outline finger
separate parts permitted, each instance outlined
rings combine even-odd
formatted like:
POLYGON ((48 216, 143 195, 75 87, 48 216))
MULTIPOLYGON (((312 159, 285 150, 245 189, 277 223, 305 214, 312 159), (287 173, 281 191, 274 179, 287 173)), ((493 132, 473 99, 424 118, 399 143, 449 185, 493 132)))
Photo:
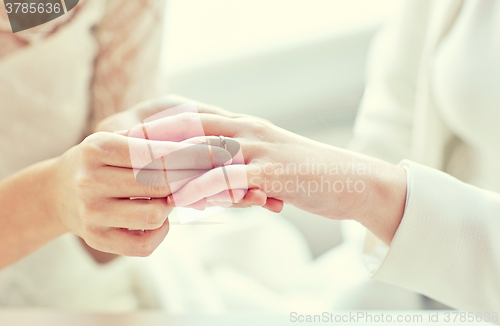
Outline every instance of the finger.
POLYGON ((135 200, 127 199, 111 199, 105 203, 105 209, 100 208, 94 215, 96 220, 93 222, 97 225, 105 227, 123 228, 135 230, 154 230, 160 228, 168 217, 172 209, 167 203, 166 198, 154 199, 149 200, 139 199, 135 200))
POLYGON ((95 195, 104 197, 113 198, 147 197, 156 198, 164 198, 183 187, 187 183, 208 170, 182 170, 168 171, 167 176, 164 171, 156 170, 141 170, 136 175, 132 169, 111 167, 110 165, 96 170, 93 176, 94 183, 100 185, 94 189, 95 195))
POLYGON ((233 203, 232 199, 233 197, 236 203, 242 200, 244 196, 246 191, 242 189, 236 189, 231 192, 225 191, 207 198, 201 200, 192 204, 186 206, 186 208, 193 208, 199 210, 204 210, 208 207, 214 207, 214 206, 226 208, 232 207, 233 203))
MULTIPOLYGON (((216 206, 226 208, 232 207, 233 203, 232 198, 237 202, 242 200, 244 196, 245 190, 241 189, 236 189, 231 192, 225 191, 215 195, 208 198, 204 198, 196 202, 182 207, 188 208, 192 208, 203 211, 208 207, 212 207, 216 206)), ((167 199, 167 200, 172 207, 177 207, 171 201, 167 199)), ((180 208, 181 206, 176 205, 180 208)))
POLYGON ((195 112, 217 114, 231 118, 239 115, 230 112, 208 104, 200 102, 174 94, 169 94, 163 97, 154 99, 141 103, 133 109, 141 112, 139 116, 144 117, 143 120, 147 117, 155 118, 160 113, 164 113, 164 116, 169 116, 187 111, 185 108, 175 109, 188 104, 192 104, 195 112))
MULTIPOLYGON (((218 136, 204 136, 202 137, 196 137, 192 138, 182 141, 182 143, 187 144, 199 145, 204 144, 208 144, 212 146, 220 147, 226 149, 231 155, 232 159, 231 164, 245 164, 240 143, 234 139, 228 137, 218 136)), ((218 166, 229 165, 230 164, 222 164, 218 166)))
POLYGON ((205 198, 195 203, 189 205, 184 208, 192 208, 196 210, 203 211, 208 207, 208 202, 205 198))
POLYGON ((142 121, 146 116, 148 121, 155 120, 166 116, 170 116, 186 112, 195 112, 208 114, 212 114, 234 119, 244 117, 257 119, 269 123, 269 121, 259 118, 244 114, 230 112, 219 107, 196 101, 174 94, 170 94, 163 97, 140 103, 133 109, 140 112, 139 116, 144 117, 142 121), (187 105, 191 105, 194 107, 184 107, 187 105))
MULTIPOLYGON (((258 117, 256 117, 250 115, 238 113, 234 113, 216 106, 211 105, 204 103, 199 102, 195 102, 197 109, 198 113, 212 114, 217 115, 228 118, 235 119, 240 118, 244 118, 261 121, 266 123, 273 124, 269 121, 258 117)), ((185 102, 189 102, 189 100, 185 99, 184 100, 185 102)))
POLYGON ((164 117, 159 119, 146 122, 131 129, 127 134, 129 137, 177 142, 196 137, 216 135, 222 134, 226 136, 231 137, 237 133, 238 129, 233 119, 213 114, 201 114, 194 112, 186 112, 180 114, 164 117))
POLYGON ((169 229, 169 223, 168 218, 161 227, 155 230, 137 231, 131 231, 127 229, 119 228, 100 228, 92 230, 91 234, 85 238, 86 243, 93 248, 105 252, 117 254, 119 255, 145 257, 150 255, 162 242, 168 233, 169 229))
POLYGON ((231 112, 218 107, 205 104, 201 104, 197 106, 198 110, 199 113, 212 114, 222 116, 228 118, 234 119, 235 118, 243 117, 244 115, 231 112))
POLYGON ((234 113, 215 106, 200 102, 195 101, 195 103, 197 110, 199 113, 212 114, 222 116, 228 118, 237 118, 242 116, 242 114, 234 113))
POLYGON ((267 194, 263 191, 259 189, 251 189, 247 194, 244 199, 243 202, 249 203, 252 206, 263 206, 266 202, 267 198, 267 194))
POLYGON ((184 207, 200 200, 203 198, 207 198, 226 190, 239 189, 248 189, 247 169, 251 167, 244 165, 232 165, 225 167, 219 168, 212 170, 201 176, 196 178, 189 182, 177 192, 173 193, 170 197, 177 207, 184 207))
POLYGON ((209 169, 213 166, 219 166, 231 163, 231 154, 224 149, 216 146, 198 145, 187 144, 164 141, 154 141, 138 138, 124 137, 116 134, 108 133, 97 133, 88 137, 84 142, 84 148, 90 151, 90 157, 97 156, 100 162, 106 165, 139 169, 177 170, 178 169, 209 169))
POLYGON ((283 210, 284 206, 284 202, 280 200, 272 198, 268 198, 266 203, 263 207, 274 213, 279 213, 283 210))
POLYGON ((226 202, 232 204, 237 203, 243 200, 247 191, 245 190, 247 189, 232 189, 232 191, 227 190, 206 198, 207 201, 212 202, 226 202), (232 199, 233 197, 234 201, 232 199))
POLYGON ((250 189, 246 194, 241 200, 231 206, 231 208, 248 208, 256 206, 262 206, 266 203, 267 195, 262 190, 258 189, 250 189))
MULTIPOLYGON (((280 213, 284 207, 284 203, 280 200, 272 198, 268 198, 266 193, 259 189, 252 189, 247 192, 245 197, 240 201, 230 206, 232 208, 247 208, 257 206, 261 206, 267 209, 272 212, 276 213, 280 213)), ((223 201, 219 202, 210 200, 209 202, 222 207, 227 207, 227 202, 223 201)), ((210 197, 212 198, 218 195, 210 197)))

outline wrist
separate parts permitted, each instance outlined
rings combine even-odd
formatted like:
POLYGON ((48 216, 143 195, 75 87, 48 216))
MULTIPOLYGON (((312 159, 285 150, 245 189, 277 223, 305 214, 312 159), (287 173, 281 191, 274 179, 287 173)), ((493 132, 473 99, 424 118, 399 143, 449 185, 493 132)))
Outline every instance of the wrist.
POLYGON ((61 170, 61 163, 64 159, 64 155, 41 163, 41 172, 39 181, 42 186, 42 191, 40 194, 40 203, 39 205, 43 211, 46 218, 47 223, 53 231, 54 234, 60 235, 70 231, 63 223, 61 219, 61 213, 58 207, 64 199, 61 195, 61 191, 58 190, 58 187, 61 183, 57 172, 61 170))
POLYGON ((358 221, 384 242, 389 245, 398 228, 404 213, 407 191, 407 178, 405 169, 403 167, 383 162, 379 174, 375 176, 371 176, 367 190, 366 202, 363 213, 359 215, 358 221))

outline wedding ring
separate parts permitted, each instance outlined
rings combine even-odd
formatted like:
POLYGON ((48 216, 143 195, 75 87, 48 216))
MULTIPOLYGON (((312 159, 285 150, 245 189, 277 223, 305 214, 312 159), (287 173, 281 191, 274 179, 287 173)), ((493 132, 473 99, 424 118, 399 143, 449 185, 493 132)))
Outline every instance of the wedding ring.
POLYGON ((227 144, 225 139, 224 136, 220 135, 222 136, 219 136, 220 142, 220 147, 226 150, 227 150, 227 144))

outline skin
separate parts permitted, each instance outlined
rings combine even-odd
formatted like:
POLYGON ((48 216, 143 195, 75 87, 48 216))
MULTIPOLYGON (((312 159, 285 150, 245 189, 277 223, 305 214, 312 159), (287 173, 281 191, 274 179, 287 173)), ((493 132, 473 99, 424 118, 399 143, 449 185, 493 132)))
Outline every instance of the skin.
MULTIPOLYGON (((149 256, 163 240, 169 231, 168 214, 174 209, 166 200, 173 190, 168 186, 154 186, 142 185, 136 182, 132 168, 129 139, 110 132, 132 127, 151 115, 176 105, 180 101, 174 98, 143 103, 129 110, 111 117, 99 123, 94 133, 59 157, 38 163, 0 181, 0 221, 3 226, 0 230, 0 269, 14 263, 54 239, 70 231, 81 237, 89 253, 100 263, 110 262, 117 255, 138 256, 149 256), (130 200, 129 197, 151 197, 151 200, 130 200)), ((201 154, 196 151, 187 152, 185 157, 179 159, 179 166, 173 166, 174 169, 210 169, 210 160, 204 154, 205 150, 201 149, 201 154)), ((187 145, 170 142, 150 142, 155 155, 159 157, 178 151, 187 145)), ((239 205, 243 207, 267 205, 267 196, 261 191, 250 191, 239 205)), ((140 150, 148 141, 141 139, 135 139, 136 156, 149 158, 149 153, 140 150)), ((281 211, 282 203, 272 200, 270 210, 281 211)), ((214 153, 225 152, 228 160, 231 154, 219 148, 213 148, 214 153)))
MULTIPOLYGON (((118 135, 107 133, 97 133, 89 137, 80 144, 72 148, 60 157, 40 163, 22 171, 2 181, 0 185, 1 210, 0 214, 4 227, 0 232, 0 248, 10 248, 1 254, 0 266, 4 267, 16 261, 56 237, 67 232, 73 232, 82 238, 92 247, 101 251, 132 256, 147 256, 159 245, 168 232, 169 226, 167 217, 172 208, 168 206, 164 198, 172 191, 167 187, 150 187, 141 185, 136 182, 130 166, 129 143, 118 135), (126 198, 134 196, 152 196, 152 200, 131 200, 126 198)), ((172 149, 159 146, 155 150, 162 153, 172 149)))
POLYGON ((241 200, 231 207, 262 206, 274 212, 280 212, 285 201, 304 210, 333 219, 353 219, 363 224, 384 242, 389 245, 402 219, 406 197, 406 174, 403 168, 369 157, 319 143, 281 129, 262 119, 233 113, 201 103, 196 103, 200 114, 186 113, 160 119, 146 124, 150 140, 128 137, 131 128, 150 116, 189 101, 178 97, 168 97, 140 104, 134 108, 106 119, 98 125, 95 133, 59 157, 36 164, 0 181, 0 249, 0 268, 10 265, 64 233, 72 232, 81 237, 89 247, 89 251, 97 261, 106 262, 116 256, 103 253, 132 256, 149 256, 163 240, 169 231, 168 215, 175 205, 203 209, 209 205, 225 205, 227 186, 220 165, 212 170, 204 147, 200 138, 190 133, 190 124, 201 123, 208 138, 214 140, 221 135, 241 146, 242 154, 232 159, 230 154, 217 146, 212 147, 213 152, 226 152, 228 160, 223 160, 233 191, 241 200), (280 171, 279 167, 290 163, 303 164, 305 158, 324 163, 375 165, 378 172, 351 176, 365 185, 364 191, 316 192, 312 195, 303 190, 291 191, 279 190, 272 184, 279 184, 337 181, 348 182, 346 174, 314 173, 302 174, 280 171), (150 158, 149 143, 156 158, 190 147, 183 158, 176 160, 179 166, 171 166, 175 170, 208 170, 206 174, 169 186, 156 186, 154 174, 149 185, 139 184, 134 177, 131 156, 145 162, 150 158), (152 200, 130 200, 131 197, 150 197, 152 200), (119 134, 102 131, 127 130, 119 134))
MULTIPOLYGON (((240 159, 233 158, 232 166, 225 166, 232 189, 260 189, 269 197, 280 202, 285 202, 312 213, 336 220, 349 219, 358 221, 384 242, 390 244, 403 216, 406 197, 406 173, 404 168, 370 157, 310 140, 282 129, 262 119, 244 115, 236 115, 214 107, 199 114, 185 113, 149 122, 146 127, 153 139, 171 138, 173 133, 179 141, 195 144, 206 142, 206 137, 200 138, 193 134, 195 124, 201 123, 208 139, 217 139, 219 135, 238 142, 244 154, 240 159), (334 163, 338 168, 332 173, 324 168, 315 173, 299 173, 288 167, 304 165, 307 159, 311 162, 315 162, 316 166, 334 163), (343 185, 343 191, 326 190, 308 191, 307 184, 313 190, 324 182, 337 183, 337 190, 343 185), (305 185, 306 189, 296 186, 299 184, 305 185), (289 192, 284 189, 288 185, 289 192)), ((227 187, 221 168, 217 168, 191 181, 172 196, 177 206, 199 205, 201 208, 210 202, 210 198, 226 191, 227 187)))
MULTIPOLYGON (((233 119, 242 118, 248 118, 270 124, 267 120, 242 114, 233 113, 215 106, 195 101, 175 95, 169 95, 164 97, 155 99, 141 103, 129 110, 114 115, 100 122, 95 129, 96 132, 103 131, 114 132, 126 136, 132 137, 143 136, 142 132, 134 132, 142 129, 141 123, 160 112, 170 109, 189 102, 194 102, 199 113, 214 115, 233 119)), ((256 206, 260 206, 272 212, 279 213, 283 209, 284 203, 280 200, 268 197, 266 193, 260 189, 250 189, 238 203, 232 203, 231 208, 246 208, 256 206)), ((176 139, 178 132, 173 132, 166 134, 161 133, 157 135, 156 128, 148 131, 156 134, 149 135, 149 139, 159 139, 173 141, 181 141, 185 138, 176 139)), ((211 205, 207 203, 202 204, 196 203, 190 207, 202 210, 211 205)), ((184 128, 180 125, 171 131, 173 131, 184 128)), ((204 143, 207 140, 203 139, 200 143, 204 143)))
POLYGON ((4 226, 0 232, 0 247, 9 249, 3 250, 0 260, 0 267, 8 266, 53 239, 67 232, 73 232, 84 239, 91 246, 99 250, 134 256, 145 256, 151 253, 168 232, 167 214, 171 211, 163 199, 154 199, 150 201, 134 202, 123 199, 128 191, 139 194, 148 193, 154 197, 166 196, 169 192, 137 187, 125 189, 105 182, 107 175, 113 175, 119 182, 132 185, 133 175, 125 172, 126 161, 114 163, 107 161, 103 145, 107 143, 108 135, 98 134, 89 138, 60 157, 34 165, 2 181, 0 185, 0 215, 4 226), (144 229, 148 231, 130 231, 128 229, 144 229))

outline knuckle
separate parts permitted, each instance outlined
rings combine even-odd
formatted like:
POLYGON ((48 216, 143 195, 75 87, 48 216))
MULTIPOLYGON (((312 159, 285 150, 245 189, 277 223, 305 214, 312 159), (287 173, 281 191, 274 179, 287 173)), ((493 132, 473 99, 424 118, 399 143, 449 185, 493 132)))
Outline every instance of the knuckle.
POLYGON ((96 250, 97 250, 101 249, 99 245, 99 243, 96 236, 91 235, 93 234, 88 234, 87 236, 83 237, 84 240, 87 245, 92 248, 96 250))
POLYGON ((76 176, 75 177, 73 181, 74 186, 76 189, 76 191, 80 193, 85 192, 90 189, 91 189, 94 183, 94 181, 88 174, 84 173, 83 173, 76 176))
POLYGON ((105 142, 108 137, 107 133, 105 132, 96 132, 86 137, 82 142, 82 144, 89 144, 97 146, 101 145, 104 141, 105 142))
POLYGON ((156 233, 146 232, 136 236, 133 240, 133 246, 129 247, 134 251, 129 254, 129 256, 147 257, 151 255, 157 248, 163 239, 169 232, 169 224, 167 220, 163 230, 160 235, 157 231, 151 231, 156 233))
POLYGON ((80 145, 80 151, 82 155, 85 159, 88 159, 93 158, 99 155, 101 150, 99 146, 95 143, 93 141, 87 140, 89 138, 86 138, 80 145))
POLYGON ((151 255, 155 250, 157 246, 154 244, 152 240, 147 237, 143 237, 141 241, 139 243, 138 249, 136 255, 140 257, 147 257, 151 255))
POLYGON ((153 205, 149 211, 149 214, 148 214, 146 223, 148 228, 158 229, 162 226, 164 222, 166 217, 166 213, 164 209, 159 205, 153 205))
POLYGON ((97 250, 102 249, 101 247, 102 237, 99 233, 96 228, 88 225, 83 225, 81 228, 81 233, 80 235, 83 240, 91 247, 97 250))
POLYGON ((107 142, 109 135, 104 132, 97 132, 85 138, 80 145, 80 150, 84 157, 92 158, 98 156, 105 150, 107 142))
POLYGON ((269 129, 271 125, 264 122, 258 119, 253 119, 245 117, 241 117, 234 120, 237 125, 238 134, 244 135, 251 134, 253 138, 262 139, 269 129))
POLYGON ((180 117, 180 122, 183 123, 188 124, 194 121, 199 121, 200 119, 199 115, 197 113, 191 112, 186 112, 181 114, 180 113, 179 119, 180 117))
POLYGON ((97 218, 99 210, 97 204, 90 202, 85 202, 87 203, 80 204, 78 209, 80 218, 84 225, 92 225, 96 224, 98 218, 97 218))
MULTIPOLYGON (((148 197, 158 198, 162 197, 166 197, 168 195, 166 190, 165 187, 163 187, 152 185, 148 185, 146 191, 146 192, 148 195, 148 197)), ((165 180, 163 180, 163 183, 165 183, 165 180)))
POLYGON ((251 130, 258 135, 262 135, 263 134, 269 129, 269 125, 261 121, 257 120, 252 120, 248 121, 251 130))

